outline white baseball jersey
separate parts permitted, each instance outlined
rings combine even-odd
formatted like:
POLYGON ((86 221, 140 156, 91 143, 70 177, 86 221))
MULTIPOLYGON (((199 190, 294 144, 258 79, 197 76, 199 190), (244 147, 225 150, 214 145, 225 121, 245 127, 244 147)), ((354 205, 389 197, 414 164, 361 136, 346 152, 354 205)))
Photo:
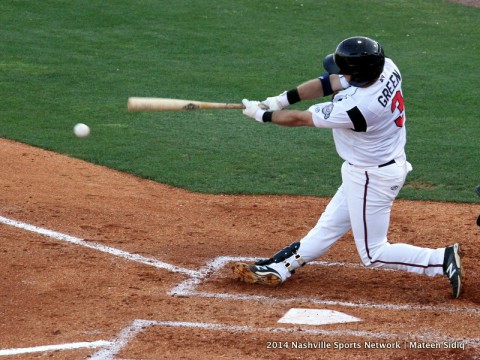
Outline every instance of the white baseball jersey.
POLYGON ((394 159, 401 161, 405 158, 404 149, 406 138, 404 104, 401 87, 402 83, 401 73, 391 59, 386 58, 383 72, 375 83, 366 88, 350 87, 341 91, 334 96, 331 102, 317 104, 309 107, 315 126, 321 128, 332 128, 336 149, 341 158, 352 164, 360 166, 377 166, 388 162, 394 159))

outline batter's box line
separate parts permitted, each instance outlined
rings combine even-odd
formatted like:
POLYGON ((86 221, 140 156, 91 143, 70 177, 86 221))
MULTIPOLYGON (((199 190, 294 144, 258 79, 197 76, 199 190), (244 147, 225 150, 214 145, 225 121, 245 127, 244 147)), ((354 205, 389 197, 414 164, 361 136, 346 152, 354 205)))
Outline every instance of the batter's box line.
MULTIPOLYGON (((177 273, 183 274, 191 277, 183 282, 182 282, 168 293, 172 295, 198 296, 203 297, 228 299, 237 300, 250 300, 280 302, 306 302, 323 305, 331 305, 362 308, 374 308, 400 310, 419 310, 442 311, 458 313, 466 312, 476 315, 480 315, 480 309, 464 307, 458 307, 454 308, 446 307, 403 305, 364 303, 341 302, 308 298, 300 298, 280 299, 272 297, 249 295, 244 295, 217 293, 211 293, 196 291, 197 287, 212 274, 215 273, 227 263, 234 261, 253 261, 257 260, 256 258, 244 257, 237 257, 221 256, 213 259, 205 266, 198 271, 187 269, 164 262, 154 258, 149 258, 138 254, 134 254, 118 249, 72 236, 19 221, 0 216, 0 223, 32 232, 61 241, 81 246, 105 253, 131 261, 177 273)), ((336 263, 321 262, 312 262, 307 265, 358 267, 361 265, 336 262, 336 263)))
MULTIPOLYGON (((182 282, 168 292, 169 295, 176 296, 195 296, 209 298, 213 298, 242 301, 254 301, 274 303, 309 303, 326 306, 340 306, 354 308, 365 308, 389 310, 422 311, 439 311, 453 313, 468 313, 476 316, 480 315, 480 308, 436 306, 424 305, 400 305, 384 303, 358 302, 351 302, 327 300, 305 297, 281 298, 270 296, 207 292, 197 291, 198 287, 206 280, 230 262, 252 262, 258 260, 257 258, 245 257, 241 257, 221 256, 213 259, 198 271, 203 276, 188 279, 182 282)), ((306 266, 331 266, 362 267, 361 265, 344 263, 331 263, 321 261, 317 262, 310 262, 306 266)))
MULTIPOLYGON (((186 275, 191 277, 177 286, 168 293, 175 295, 188 295, 221 298, 230 298, 236 300, 250 300, 280 302, 297 302, 301 301, 310 302, 326 305, 334 305, 356 307, 366 307, 388 309, 413 310, 425 310, 455 312, 465 312, 478 315, 479 310, 464 307, 455 309, 444 307, 381 304, 326 301, 317 299, 305 298, 280 299, 272 297, 199 292, 195 290, 203 281, 223 267, 227 263, 233 261, 255 261, 255 258, 237 257, 218 257, 212 260, 205 266, 197 271, 183 268, 163 262, 153 258, 149 258, 96 243, 88 242, 82 239, 0 216, 0 223, 36 233, 61 241, 82 246, 123 258, 127 260, 186 275)), ((198 327, 211 330, 242 331, 293 332, 300 331, 305 334, 341 336, 345 335, 377 338, 399 336, 395 334, 377 333, 371 332, 333 331, 291 328, 266 328, 258 329, 249 327, 220 324, 191 323, 177 322, 163 322, 143 320, 135 320, 130 327, 123 330, 114 342, 108 342, 108 346, 97 352, 96 358, 100 360, 99 354, 105 354, 111 358, 123 348, 126 339, 130 338, 128 334, 135 334, 151 326, 198 327)), ((313 262, 308 265, 357 267, 358 265, 339 263, 313 262)), ((480 339, 459 339, 473 346, 479 347, 480 339)), ((416 335, 417 339, 440 339, 430 334, 416 335)))
POLYGON ((98 341, 88 342, 67 343, 63 344, 49 345, 40 346, 24 348, 0 349, 0 356, 14 356, 19 355, 30 354, 40 352, 48 352, 70 350, 84 349, 88 349, 103 348, 112 344, 109 341, 99 340, 98 341))
POLYGON ((109 341, 100 340, 88 343, 88 342, 53 345, 40 346, 28 348, 4 349, 0 349, 0 356, 11 356, 41 352, 46 352, 75 350, 87 348, 93 349, 97 348, 101 349, 87 358, 97 360, 122 360, 115 357, 127 347, 130 342, 134 340, 139 333, 149 330, 153 326, 177 328, 183 328, 198 329, 212 331, 222 331, 238 333, 254 332, 271 334, 276 333, 287 333, 305 336, 356 337, 363 339, 388 340, 402 339, 402 341, 412 340, 421 341, 428 343, 461 343, 469 346, 476 347, 480 347, 480 339, 470 338, 460 338, 442 337, 435 334, 425 333, 416 335, 366 331, 344 330, 326 330, 309 328, 293 327, 276 327, 263 328, 248 326, 231 325, 216 323, 186 322, 176 321, 157 321, 136 319, 128 326, 121 330, 113 340, 109 341))
POLYGON ((175 273, 179 273, 187 275, 191 277, 203 277, 204 275, 194 270, 187 269, 163 262, 157 259, 143 256, 138 254, 134 254, 98 243, 87 241, 83 239, 55 231, 36 226, 19 221, 10 219, 0 216, 0 223, 32 232, 61 241, 81 246, 105 253, 131 261, 143 264, 157 268, 167 270, 175 273))
POLYGON ((139 333, 146 331, 155 326, 177 328, 186 328, 213 331, 221 331, 237 333, 255 332, 272 334, 277 333, 287 333, 305 336, 353 337, 364 339, 384 340, 419 341, 427 343, 461 343, 469 346, 476 347, 480 347, 480 339, 472 338, 460 338, 442 337, 431 333, 417 334, 418 335, 352 330, 329 330, 295 327, 271 327, 265 328, 259 327, 232 325, 217 323, 187 322, 175 321, 157 321, 136 319, 130 325, 121 330, 114 340, 110 341, 106 346, 91 356, 89 360, 122 360, 115 357, 127 347, 129 343, 133 341, 139 333))

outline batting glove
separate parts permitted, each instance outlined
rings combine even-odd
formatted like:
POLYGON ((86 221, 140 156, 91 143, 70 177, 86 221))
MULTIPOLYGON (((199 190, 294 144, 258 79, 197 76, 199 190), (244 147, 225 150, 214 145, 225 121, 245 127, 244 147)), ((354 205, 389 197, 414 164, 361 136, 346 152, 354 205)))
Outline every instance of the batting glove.
POLYGON ((286 107, 290 105, 290 104, 287 97, 287 91, 284 91, 283 93, 277 96, 271 97, 267 97, 267 99, 261 102, 265 105, 270 109, 268 110, 274 111, 281 110, 286 107))
POLYGON ((262 118, 264 113, 266 112, 266 111, 260 108, 260 102, 258 101, 250 101, 246 99, 243 99, 242 102, 245 107, 244 111, 243 109, 243 114, 254 119, 259 122, 262 123, 264 122, 262 118))

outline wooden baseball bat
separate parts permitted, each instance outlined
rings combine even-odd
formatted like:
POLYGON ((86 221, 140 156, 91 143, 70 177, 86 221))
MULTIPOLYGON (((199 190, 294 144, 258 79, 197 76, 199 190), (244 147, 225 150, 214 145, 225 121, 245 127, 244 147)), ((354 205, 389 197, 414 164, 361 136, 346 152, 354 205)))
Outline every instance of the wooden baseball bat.
POLYGON ((180 99, 160 98, 142 97, 129 97, 127 105, 129 111, 173 111, 188 110, 211 109, 245 109, 244 105, 240 103, 228 103, 208 102, 180 99))

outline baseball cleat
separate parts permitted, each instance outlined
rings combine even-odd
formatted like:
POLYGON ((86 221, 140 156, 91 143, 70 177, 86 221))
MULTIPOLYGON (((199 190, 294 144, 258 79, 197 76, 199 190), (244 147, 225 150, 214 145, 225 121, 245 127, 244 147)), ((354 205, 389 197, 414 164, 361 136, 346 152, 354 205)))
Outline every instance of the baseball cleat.
POLYGON ((253 284, 260 284, 273 287, 282 284, 282 279, 279 273, 275 270, 268 266, 251 265, 243 263, 236 263, 232 268, 233 272, 237 279, 243 282, 253 284))
POLYGON ((453 245, 446 248, 445 251, 444 263, 443 266, 444 274, 448 277, 451 284, 454 299, 460 296, 462 288, 462 273, 461 258, 462 254, 460 250, 460 244, 457 243, 453 245))

